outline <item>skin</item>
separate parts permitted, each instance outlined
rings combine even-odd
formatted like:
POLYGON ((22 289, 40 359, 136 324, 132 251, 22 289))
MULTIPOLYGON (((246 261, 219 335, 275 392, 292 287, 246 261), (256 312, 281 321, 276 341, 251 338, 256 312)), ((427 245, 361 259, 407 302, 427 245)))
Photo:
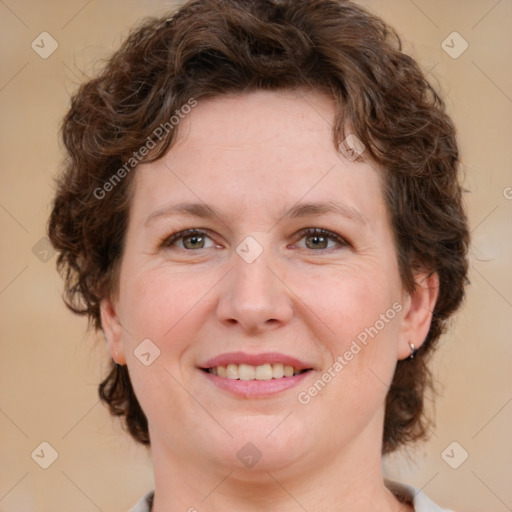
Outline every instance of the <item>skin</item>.
POLYGON ((137 168, 125 248, 119 272, 119 286, 114 296, 101 302, 102 321, 113 359, 128 366, 134 388, 149 423, 155 478, 154 512, 239 510, 244 511, 403 511, 413 509, 397 500, 385 486, 381 472, 381 447, 385 398, 397 361, 410 356, 410 341, 418 348, 427 335, 438 288, 438 276, 417 275, 418 288, 411 296, 402 289, 393 239, 378 168, 362 161, 349 161, 338 152, 332 141, 333 103, 328 97, 312 91, 256 92, 201 101, 180 124, 178 140, 164 158, 137 168), (217 355, 239 350, 249 353, 278 352, 299 358, 315 368, 298 386, 271 397, 251 399, 234 396, 214 386, 196 366, 217 355), (348 348, 357 335, 373 324, 397 302, 403 309, 306 405, 299 403, 297 393, 308 389, 348 348), (285 215, 296 203, 338 201, 358 211, 360 220, 333 213, 291 219, 285 215), (159 214, 170 205, 184 202, 208 203, 220 213, 212 218, 159 214), (160 356, 147 367, 133 355, 138 345, 147 337, 160 349, 160 356), (252 236, 264 250, 253 263, 246 263, 235 250, 247 236, 252 236), (315 236, 299 234, 302 229, 311 227, 324 228, 347 240, 344 244, 331 239, 327 245, 314 246, 315 236), (160 242, 174 232, 192 228, 206 230, 205 239, 181 239, 164 248, 160 242), (249 469, 236 456, 248 441, 255 445, 263 457, 249 469))

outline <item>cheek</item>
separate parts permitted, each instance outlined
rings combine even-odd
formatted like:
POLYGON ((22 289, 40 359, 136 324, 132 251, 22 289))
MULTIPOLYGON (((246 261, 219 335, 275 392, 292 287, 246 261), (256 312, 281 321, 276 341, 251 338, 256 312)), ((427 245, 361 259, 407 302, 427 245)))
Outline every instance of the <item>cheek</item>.
POLYGON ((318 272, 308 277, 303 275, 297 283, 298 295, 304 298, 304 302, 317 314, 317 318, 323 321, 333 337, 341 343, 356 336, 379 321, 378 328, 382 322, 378 320, 391 309, 386 320, 396 317, 392 306, 400 297, 399 286, 392 270, 384 271, 369 265, 357 267, 353 266, 340 267, 328 272, 318 272))
POLYGON ((207 293, 218 279, 211 278, 205 273, 191 273, 173 272, 160 268, 137 273, 126 273, 124 292, 121 304, 121 319, 125 326, 124 348, 132 382, 140 403, 150 417, 172 418, 174 409, 183 410, 191 406, 190 397, 179 384, 186 381, 187 372, 193 360, 191 353, 200 328, 204 323, 204 318, 211 306, 207 293), (149 366, 145 366, 136 356, 138 346, 146 339, 151 340, 159 350, 158 356, 149 366))
POLYGON ((201 318, 205 313, 205 308, 209 308, 208 293, 219 279, 207 272, 185 272, 173 271, 163 268, 156 268, 145 272, 134 273, 125 280, 125 288, 120 310, 122 319, 126 326, 126 331, 130 333, 130 344, 137 344, 145 338, 149 338, 163 351, 174 354, 182 352, 190 342, 190 335, 185 335, 202 324, 201 318))
MULTIPOLYGON (((340 268, 328 275, 317 275, 315 279, 308 279, 301 292, 305 302, 316 314, 317 324, 327 326, 323 331, 326 335, 321 339, 328 368, 339 378, 335 378, 343 391, 351 387, 358 397, 365 391, 381 399, 386 385, 390 384, 396 363, 397 346, 401 319, 400 283, 397 271, 391 266, 386 270, 376 265, 366 265, 362 267, 348 267, 340 268), (331 367, 337 360, 340 364, 335 369, 331 367)), ((319 337, 319 326, 315 329, 319 337)), ((356 400, 353 407, 359 407, 356 400)), ((338 387, 335 383, 333 390, 338 387)))
POLYGON ((386 395, 393 376, 396 363, 397 344, 400 321, 400 306, 398 293, 392 292, 397 288, 380 274, 348 272, 342 276, 323 282, 317 281, 310 297, 310 305, 316 305, 315 312, 329 327, 330 335, 322 340, 326 365, 309 388, 301 389, 300 402, 309 416, 323 418, 328 409, 334 438, 345 439, 363 430, 375 415, 383 414, 386 395))

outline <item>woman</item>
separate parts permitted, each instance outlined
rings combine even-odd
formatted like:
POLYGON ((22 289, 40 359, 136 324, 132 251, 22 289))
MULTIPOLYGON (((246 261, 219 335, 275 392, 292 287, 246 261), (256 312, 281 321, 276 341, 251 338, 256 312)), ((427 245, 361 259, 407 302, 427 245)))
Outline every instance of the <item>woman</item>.
POLYGON ((62 129, 69 160, 60 181, 48 230, 66 280, 66 300, 74 311, 88 315, 96 329, 103 329, 113 363, 98 392, 113 414, 122 417, 134 440, 152 447, 155 487, 133 510, 154 512, 238 510, 297 511, 440 511, 423 493, 405 485, 383 481, 381 457, 425 436, 424 394, 431 384, 427 362, 449 318, 462 303, 467 272, 468 231, 458 179, 458 150, 455 131, 442 102, 412 59, 401 52, 398 36, 379 19, 350 2, 339 0, 190 1, 169 19, 151 19, 134 31, 98 77, 83 85, 73 99, 62 129))

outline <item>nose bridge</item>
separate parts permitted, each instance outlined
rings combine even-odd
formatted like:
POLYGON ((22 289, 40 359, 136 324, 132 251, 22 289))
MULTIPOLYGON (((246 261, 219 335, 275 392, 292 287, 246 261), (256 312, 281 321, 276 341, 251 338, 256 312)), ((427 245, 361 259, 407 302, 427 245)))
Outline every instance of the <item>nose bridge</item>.
POLYGON ((251 331, 256 331, 267 328, 271 325, 288 322, 293 314, 289 296, 286 292, 286 288, 277 276, 278 274, 275 256, 269 248, 257 248, 252 240, 246 240, 237 247, 237 254, 233 254, 233 268, 223 287, 218 307, 219 321, 238 324, 246 330, 251 331))

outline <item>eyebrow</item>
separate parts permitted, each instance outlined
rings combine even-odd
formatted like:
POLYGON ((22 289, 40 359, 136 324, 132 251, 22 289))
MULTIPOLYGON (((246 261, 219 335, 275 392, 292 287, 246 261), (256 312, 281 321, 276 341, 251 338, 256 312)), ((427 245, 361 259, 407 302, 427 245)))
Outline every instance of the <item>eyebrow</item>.
POLYGON ((363 215, 355 208, 345 204, 333 201, 321 203, 315 203, 309 202, 296 205, 289 210, 285 216, 292 218, 297 218, 309 216, 331 214, 336 214, 344 217, 350 220, 363 224, 367 223, 363 215))
POLYGON ((155 219, 161 217, 167 217, 175 215, 183 215, 191 217, 208 218, 219 216, 215 209, 212 207, 202 203, 178 203, 180 204, 171 205, 155 211, 148 216, 144 223, 146 226, 155 219))
MULTIPOLYGON (((332 201, 326 202, 310 202, 298 204, 294 206, 281 217, 280 220, 287 217, 292 219, 329 214, 336 214, 355 222, 362 224, 368 224, 363 215, 354 207, 341 203, 332 201)), ((219 212, 213 207, 204 203, 180 203, 164 207, 151 213, 144 222, 145 227, 157 218, 179 215, 209 219, 215 217, 222 218, 219 212)))

